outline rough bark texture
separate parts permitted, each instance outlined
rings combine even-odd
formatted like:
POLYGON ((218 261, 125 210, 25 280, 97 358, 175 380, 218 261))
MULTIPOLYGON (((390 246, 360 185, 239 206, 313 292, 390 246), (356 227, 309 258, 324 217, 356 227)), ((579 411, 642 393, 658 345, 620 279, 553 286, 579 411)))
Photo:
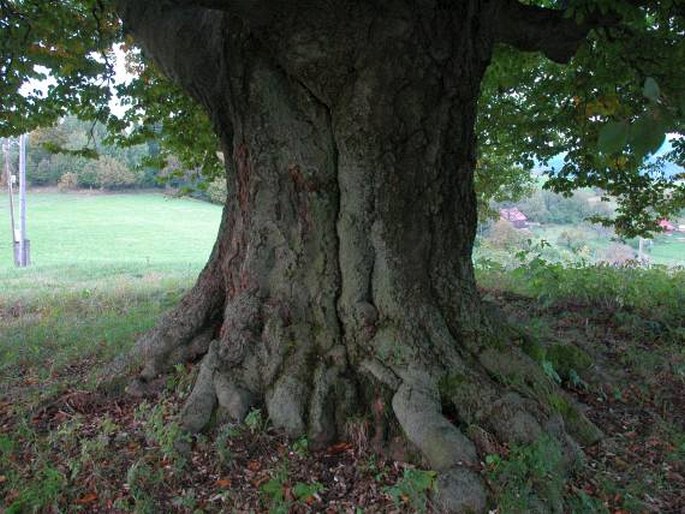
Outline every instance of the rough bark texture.
POLYGON ((272 422, 293 436, 306 434, 314 444, 324 445, 345 434, 352 416, 367 416, 375 428, 379 450, 398 438, 440 473, 440 501, 447 512, 484 511, 487 493, 476 470, 488 438, 509 442, 530 442, 547 432, 556 437, 572 461, 576 445, 568 435, 591 440, 598 433, 516 346, 515 335, 495 325, 478 298, 470 259, 477 217, 473 185, 475 112, 479 86, 495 40, 497 2, 396 1, 312 2, 292 9, 298 2, 274 2, 273 11, 243 9, 247 2, 226 2, 223 12, 167 2, 132 2, 121 10, 128 27, 151 57, 205 106, 232 162, 226 167, 229 193, 219 237, 208 265, 182 303, 139 343, 146 363, 140 380, 150 380, 176 361, 204 353, 196 386, 183 412, 183 423, 192 432, 205 428, 216 408, 228 418, 241 419, 252 405, 264 405, 272 422))

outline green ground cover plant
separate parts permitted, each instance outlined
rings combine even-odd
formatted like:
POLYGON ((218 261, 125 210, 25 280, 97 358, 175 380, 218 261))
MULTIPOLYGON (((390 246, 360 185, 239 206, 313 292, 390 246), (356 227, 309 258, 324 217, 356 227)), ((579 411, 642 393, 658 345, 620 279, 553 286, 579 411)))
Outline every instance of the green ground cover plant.
POLYGON ((672 329, 680 333, 682 318, 682 306, 685 301, 685 268, 658 266, 647 268, 636 265, 617 266, 605 265, 582 266, 551 262, 534 255, 525 265, 509 270, 502 264, 495 261, 483 261, 479 267, 481 285, 505 284, 507 289, 517 293, 533 297, 547 304, 570 302, 585 305, 593 304, 618 311, 624 316, 630 312, 636 312, 661 324, 653 329, 672 329))

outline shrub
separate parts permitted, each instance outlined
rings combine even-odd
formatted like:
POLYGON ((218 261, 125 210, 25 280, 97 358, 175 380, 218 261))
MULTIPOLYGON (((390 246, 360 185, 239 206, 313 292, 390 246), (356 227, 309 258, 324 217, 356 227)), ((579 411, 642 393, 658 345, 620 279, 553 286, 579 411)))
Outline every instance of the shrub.
POLYGON ((95 185, 105 189, 114 189, 130 187, 136 185, 138 178, 136 174, 126 166, 119 161, 111 157, 105 156, 100 156, 94 167, 97 182, 95 185))
POLYGON ((58 182, 58 187, 61 191, 72 190, 78 188, 78 177, 77 173, 73 172, 65 172, 60 178, 58 182))
POLYGON ((557 239, 557 245, 568 249, 574 252, 578 251, 585 247, 589 238, 591 231, 584 230, 574 227, 563 229, 557 239))
POLYGON ((491 228, 484 242, 489 246, 496 249, 509 250, 521 248, 523 244, 530 236, 530 232, 516 229, 510 222, 503 220, 498 220, 491 228))
POLYGON ((636 259, 636 253, 630 246, 619 243, 612 243, 603 253, 603 258, 602 260, 610 264, 617 265, 625 265, 636 259))
POLYGON ((59 184, 61 171, 57 166, 53 165, 50 159, 42 159, 40 162, 33 166, 27 166, 27 178, 31 185, 38 186, 59 184))

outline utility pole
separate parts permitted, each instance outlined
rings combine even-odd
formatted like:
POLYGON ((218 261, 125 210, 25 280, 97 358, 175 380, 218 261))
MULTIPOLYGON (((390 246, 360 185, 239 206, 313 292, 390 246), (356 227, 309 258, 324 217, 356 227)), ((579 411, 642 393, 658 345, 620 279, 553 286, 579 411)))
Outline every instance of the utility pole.
POLYGON ((19 256, 17 264, 20 267, 27 267, 30 263, 30 242, 27 237, 26 218, 26 142, 27 136, 23 133, 19 138, 19 203, 20 217, 19 252, 19 256))
POLYGON ((7 182, 9 201, 10 219, 14 262, 17 267, 25 267, 30 265, 30 242, 27 237, 26 208, 26 134, 19 137, 19 167, 18 171, 19 179, 19 229, 16 225, 14 198, 14 186, 16 178, 11 172, 10 163, 10 141, 7 137, 3 141, 3 150, 5 165, 5 173, 7 182))
POLYGON ((9 151, 10 140, 6 138, 3 141, 3 149, 5 168, 5 173, 7 184, 9 201, 10 221, 10 225, 12 241, 12 246, 15 264, 18 265, 17 254, 16 250, 18 243, 14 213, 14 205, 13 176, 10 169, 9 158, 10 160, 9 151))

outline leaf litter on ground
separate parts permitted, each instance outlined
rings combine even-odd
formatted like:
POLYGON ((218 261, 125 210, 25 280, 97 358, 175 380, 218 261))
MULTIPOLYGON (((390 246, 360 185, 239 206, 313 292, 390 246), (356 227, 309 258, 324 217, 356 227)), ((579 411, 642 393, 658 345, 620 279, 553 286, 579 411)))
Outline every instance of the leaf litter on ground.
MULTIPOLYGON (((357 512, 374 513, 413 512, 417 510, 407 495, 390 493, 412 466, 375 455, 369 449, 368 441, 342 441, 316 452, 293 442, 264 422, 257 431, 241 426, 223 426, 193 438, 189 455, 175 454, 164 433, 180 408, 184 395, 162 387, 153 398, 133 398, 119 389, 108 390, 98 386, 91 376, 100 364, 91 354, 44 378, 29 367, 11 375, 16 378, 2 385, 0 401, 0 498, 5 512, 41 511, 122 512, 357 512)), ((593 366, 583 374, 583 385, 564 384, 567 390, 586 406, 588 416, 607 436, 594 446, 584 448, 586 463, 567 483, 567 494, 586 495, 612 514, 631 512, 682 513, 685 503, 685 407, 682 352, 674 354, 669 344, 640 339, 638 333, 626 333, 611 310, 589 305, 564 304, 544 305, 529 298, 496 291, 484 292, 514 321, 524 326, 541 319, 556 342, 576 344, 593 357, 593 366), (657 372, 640 366, 639 355, 629 355, 641 349, 657 357, 657 372)), ((484 454, 482 474, 488 473, 484 454)))

